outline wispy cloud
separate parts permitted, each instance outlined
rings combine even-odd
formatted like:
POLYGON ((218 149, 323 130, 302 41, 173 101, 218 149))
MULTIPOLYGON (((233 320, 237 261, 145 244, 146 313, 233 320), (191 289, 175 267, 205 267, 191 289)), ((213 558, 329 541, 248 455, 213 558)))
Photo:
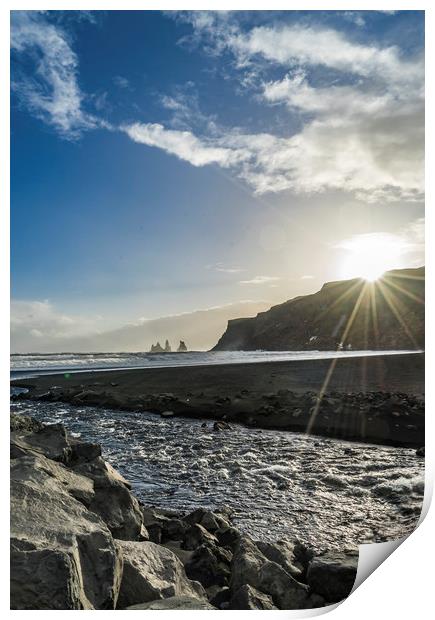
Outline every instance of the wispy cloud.
POLYGON ((13 338, 17 335, 21 338, 31 337, 42 338, 75 337, 89 333, 95 333, 98 329, 99 323, 102 317, 88 317, 76 315, 67 315, 58 310, 50 301, 46 300, 41 301, 37 300, 28 301, 22 300, 12 300, 11 305, 11 331, 13 338))
POLYGON ((296 111, 306 116, 300 132, 286 138, 279 137, 270 133, 252 134, 236 127, 222 128, 215 127, 211 134, 190 132, 202 143, 225 149, 225 157, 212 163, 232 168, 237 176, 250 185, 258 194, 288 190, 305 193, 333 190, 353 192, 359 199, 370 202, 406 200, 421 201, 424 188, 423 167, 424 71, 423 57, 404 59, 396 46, 383 47, 352 41, 343 33, 333 29, 296 24, 265 26, 242 30, 232 12, 183 12, 178 18, 191 23, 196 44, 202 43, 206 53, 216 55, 230 51, 242 77, 241 82, 261 95, 267 104, 288 106, 290 115, 296 111), (311 78, 311 72, 319 67, 335 72, 333 83, 318 85, 311 78), (260 62, 263 72, 281 67, 285 72, 284 76, 273 81, 261 81, 254 67, 260 62))
POLYGON ((26 11, 12 11, 11 16, 11 45, 13 51, 26 56, 26 60, 32 64, 33 70, 30 77, 22 72, 15 75, 13 86, 22 103, 34 114, 55 128, 63 137, 71 139, 77 138, 84 130, 95 128, 98 124, 96 119, 83 111, 82 104, 84 97, 78 84, 78 58, 71 48, 66 34, 61 27, 49 22, 42 12, 26 11))
POLYGON ((120 88, 125 89, 130 89, 131 87, 130 81, 125 77, 124 76, 116 75, 118 76, 114 76, 112 80, 114 84, 120 88))
MULTIPOLYGON (((239 23, 236 11, 177 12, 177 18, 192 24, 192 40, 207 53, 217 56, 224 53, 232 55, 237 87, 248 89, 259 103, 269 106, 281 106, 301 121, 301 129, 290 135, 278 135, 269 130, 258 134, 243 127, 219 125, 214 116, 201 113, 194 83, 161 97, 161 106, 172 113, 172 119, 164 123, 137 122, 121 123, 119 128, 135 142, 164 151, 196 167, 212 164, 231 171, 257 194, 272 192, 316 193, 331 190, 348 192, 367 202, 422 201, 424 189, 424 68, 422 57, 405 58, 396 46, 381 47, 373 43, 356 42, 340 31, 329 28, 298 23, 267 25, 251 28, 239 23), (324 71, 324 80, 318 81, 319 67, 324 71)), ((23 54, 35 69, 30 75, 17 74, 13 88, 31 112, 51 125, 64 137, 75 140, 84 130, 100 127, 112 128, 108 123, 85 111, 83 104, 86 99, 102 112, 104 101, 100 98, 85 97, 78 84, 78 61, 65 31, 41 12, 14 11, 12 15, 12 47, 15 53, 23 54)), ((126 77, 118 75, 113 79, 120 88, 131 88, 126 77)))
POLYGON ((281 280, 281 278, 277 276, 259 275, 251 279, 239 281, 239 284, 244 285, 258 285, 269 284, 281 280))
POLYGON ((240 273, 246 271, 246 269, 234 266, 226 266, 221 263, 218 263, 214 265, 207 265, 207 269, 213 270, 218 272, 232 274, 240 273))
POLYGON ((238 159, 243 156, 243 152, 239 155, 235 149, 228 148, 217 145, 215 141, 206 139, 200 139, 191 132, 167 129, 163 125, 156 123, 134 123, 134 124, 122 126, 121 129, 134 141, 145 145, 159 148, 188 162, 194 166, 201 167, 210 164, 218 164, 225 168, 236 164, 238 159))
POLYGON ((312 275, 302 275, 300 279, 303 280, 314 279, 314 276, 312 275))

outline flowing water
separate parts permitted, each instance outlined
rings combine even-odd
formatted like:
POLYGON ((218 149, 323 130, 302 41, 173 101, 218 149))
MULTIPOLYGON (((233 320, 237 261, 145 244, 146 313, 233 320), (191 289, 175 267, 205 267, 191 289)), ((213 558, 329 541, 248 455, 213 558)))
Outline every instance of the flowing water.
POLYGON ((415 450, 353 443, 303 435, 284 431, 256 430, 237 425, 226 431, 215 432, 211 421, 195 420, 184 418, 165 418, 149 413, 128 412, 51 403, 18 401, 12 404, 13 411, 30 415, 48 423, 61 422, 77 437, 102 444, 104 457, 132 483, 135 494, 146 504, 186 511, 202 506, 213 508, 228 506, 235 510, 235 525, 256 538, 275 540, 280 537, 297 538, 319 548, 331 547, 342 548, 366 542, 378 542, 400 538, 413 529, 419 517, 424 490, 423 460, 415 455, 415 450))

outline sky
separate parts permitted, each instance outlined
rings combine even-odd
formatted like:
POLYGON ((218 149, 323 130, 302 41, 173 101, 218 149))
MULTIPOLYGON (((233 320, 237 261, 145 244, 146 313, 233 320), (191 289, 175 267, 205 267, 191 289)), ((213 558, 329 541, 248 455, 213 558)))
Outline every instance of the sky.
POLYGON ((50 350, 56 343, 141 323, 148 320, 232 304, 246 313, 246 302, 273 304, 317 290, 327 281, 364 275, 369 259, 381 270, 424 265, 424 12, 405 11, 167 12, 141 11, 13 11, 11 19, 11 225, 12 345, 19 340, 19 350, 50 350))

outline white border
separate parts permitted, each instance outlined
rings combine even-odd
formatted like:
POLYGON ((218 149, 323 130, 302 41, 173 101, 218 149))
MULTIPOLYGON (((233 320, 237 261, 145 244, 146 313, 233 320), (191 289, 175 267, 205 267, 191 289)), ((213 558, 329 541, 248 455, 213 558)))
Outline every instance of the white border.
MULTIPOLYGON (((122 3, 111 0, 87 2, 55 1, 47 0, 43 2, 5 0, 1 7, 0 57, 3 95, 0 99, 2 138, 1 143, 3 170, 1 189, 2 219, 0 229, 0 246, 2 254, 0 264, 1 303, 0 308, 0 341, 2 349, 0 360, 0 396, 3 406, 1 442, 2 446, 3 471, 8 471, 9 351, 9 212, 6 207, 9 201, 9 9, 128 10, 187 9, 256 10, 426 10, 427 110, 434 109, 432 66, 435 52, 433 41, 433 12, 428 1, 418 2, 365 1, 364 5, 341 1, 328 3, 316 1, 295 2, 274 0, 264 3, 256 1, 182 2, 174 0, 163 2, 140 2, 136 0, 126 0, 122 3)), ((369 577, 342 605, 336 606, 331 616, 336 620, 365 620, 370 613, 376 617, 393 617, 397 620, 412 618, 427 619, 433 610, 432 593, 433 562, 429 546, 434 539, 435 523, 433 508, 414 533, 377 569, 375 577, 369 577)), ((426 169, 432 173, 427 175, 426 194, 428 207, 426 211, 427 249, 426 264, 428 268, 426 305, 428 321, 426 326, 427 340, 426 352, 427 377, 433 376, 433 354, 434 330, 430 318, 434 315, 432 267, 433 263, 432 236, 434 221, 432 201, 432 180, 434 167, 433 146, 433 123, 431 114, 427 120, 427 146, 426 169)), ((18 618, 24 611, 9 611, 9 563, 7 491, 4 486, 4 508, 2 512, 1 545, 1 609, 18 618)), ((430 378, 426 397, 427 407, 426 425, 427 431, 425 513, 432 495, 434 475, 433 406, 433 394, 430 378)), ((272 612, 290 618, 311 616, 312 612, 272 612)), ((236 612, 224 611, 225 617, 245 617, 248 612, 236 612)), ((173 617, 173 612, 160 612, 157 618, 173 617)), ((179 617, 190 618, 192 612, 179 611, 179 617)), ((46 616, 46 611, 32 611, 34 615, 46 616)), ((67 612, 53 612, 58 617, 67 612)), ((205 612, 195 612, 198 618, 205 612)), ((101 611, 80 613, 106 613, 101 611)), ((147 616, 157 612, 147 612, 147 616)))

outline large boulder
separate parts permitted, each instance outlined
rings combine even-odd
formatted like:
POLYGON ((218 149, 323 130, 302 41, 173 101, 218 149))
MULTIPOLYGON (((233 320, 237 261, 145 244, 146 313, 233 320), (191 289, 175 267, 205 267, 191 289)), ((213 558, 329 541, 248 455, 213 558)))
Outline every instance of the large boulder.
POLYGON ((184 517, 184 521, 192 525, 199 524, 207 530, 212 533, 216 532, 220 528, 229 527, 229 520, 221 514, 211 512, 211 511, 204 508, 199 508, 184 517))
POLYGON ((11 480, 16 482, 20 481, 31 485, 38 488, 45 488, 50 492, 54 484, 61 483, 62 489, 86 506, 92 502, 94 495, 94 486, 92 480, 84 476, 78 474, 59 463, 44 457, 25 456, 15 459, 11 463, 11 480))
POLYGON ((231 573, 230 566, 231 554, 218 547, 203 544, 193 552, 190 559, 186 562, 185 567, 186 573, 189 578, 199 582, 206 588, 215 585, 223 586, 228 584, 231 573))
POLYGON ((198 524, 194 524, 185 532, 184 537, 183 548, 190 550, 194 550, 204 544, 208 544, 210 546, 214 546, 218 544, 217 538, 203 527, 204 526, 198 524))
POLYGON ((265 557, 271 561, 278 564, 288 573, 296 579, 300 579, 303 573, 303 567, 295 555, 295 544, 284 540, 279 540, 278 542, 272 543, 260 541, 256 541, 256 545, 265 557))
POLYGON ((340 552, 331 551, 321 556, 313 558, 309 565, 307 573, 307 582, 313 591, 321 595, 330 603, 338 602, 346 598, 352 590, 356 577, 358 561, 358 551, 340 552))
POLYGON ((122 609, 133 605, 176 596, 185 596, 196 598, 206 599, 205 591, 200 584, 189 580, 186 575, 183 565, 177 556, 168 549, 150 542, 117 541, 123 553, 124 569, 119 596, 118 607, 122 609))
MULTIPOLYGON (((59 462, 67 463, 69 458, 70 450, 70 446, 65 429, 61 424, 54 424, 52 425, 43 425, 38 431, 36 426, 34 425, 32 430, 27 430, 29 425, 25 425, 11 432, 11 457, 16 458, 26 455, 43 456, 59 462)), ((17 422, 13 425, 17 428, 17 422)))
POLYGON ((231 574, 230 587, 233 593, 237 592, 243 585, 248 584, 254 587, 259 587, 259 576, 261 567, 267 560, 254 543, 246 536, 242 536, 236 546, 231 565, 231 574))
POLYGON ((275 562, 268 560, 255 543, 250 538, 243 536, 237 546, 232 561, 232 569, 230 585, 233 596, 243 585, 249 585, 266 594, 271 596, 276 606, 281 609, 303 609, 309 607, 309 590, 307 586, 297 581, 281 566, 275 562))
POLYGON ((60 467, 56 471, 56 463, 48 463, 43 459, 39 462, 30 458, 19 458, 12 462, 11 486, 11 609, 115 609, 122 573, 122 557, 106 525, 97 515, 87 510, 83 504, 73 496, 78 494, 86 497, 91 488, 77 476, 70 476, 60 467), (33 463, 35 472, 31 473, 33 463))
POLYGON ((100 456, 90 462, 81 462, 72 468, 77 472, 93 480, 94 484, 94 496, 88 508, 99 515, 107 525, 115 538, 125 540, 148 539, 147 531, 143 526, 143 516, 138 501, 130 492, 130 484, 100 456))
POLYGON ((272 598, 248 584, 245 584, 235 592, 229 603, 229 608, 233 610, 272 610, 277 609, 273 602, 272 598))
POLYGON ((267 561, 261 566, 258 583, 260 590, 270 595, 279 609, 303 609, 310 608, 311 604, 309 598, 309 587, 297 581, 280 566, 274 562, 267 561))
POLYGON ((217 609, 208 602, 208 601, 191 597, 183 596, 176 596, 168 598, 135 605, 127 607, 128 610, 206 610, 213 610, 217 609))

